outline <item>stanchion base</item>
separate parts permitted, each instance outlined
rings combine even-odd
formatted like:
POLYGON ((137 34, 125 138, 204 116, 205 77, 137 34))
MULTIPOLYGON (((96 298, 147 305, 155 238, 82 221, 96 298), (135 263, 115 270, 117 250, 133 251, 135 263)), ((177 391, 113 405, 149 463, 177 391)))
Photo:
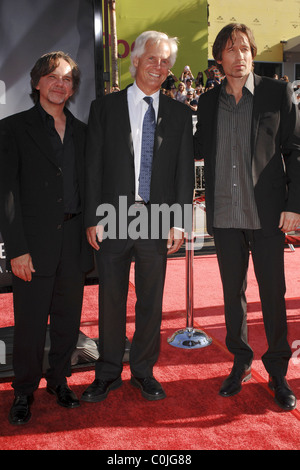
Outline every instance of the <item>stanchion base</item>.
POLYGON ((186 328, 185 330, 183 329, 177 331, 167 340, 169 344, 175 347, 187 349, 194 349, 203 348, 208 346, 212 343, 212 339, 202 331, 197 329, 191 328, 186 328))

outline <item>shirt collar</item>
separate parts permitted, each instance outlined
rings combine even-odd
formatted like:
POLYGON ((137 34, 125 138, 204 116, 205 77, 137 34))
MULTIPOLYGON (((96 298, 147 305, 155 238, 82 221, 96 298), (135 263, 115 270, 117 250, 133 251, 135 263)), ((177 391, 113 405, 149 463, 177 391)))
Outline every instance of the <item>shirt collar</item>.
POLYGON ((252 72, 251 71, 246 81, 245 85, 244 85, 251 94, 254 95, 254 76, 252 72))
POLYGON ((51 118, 53 119, 51 115, 49 115, 41 105, 40 102, 37 102, 36 106, 42 118, 44 123, 48 120, 47 119, 51 118))
POLYGON ((132 87, 130 87, 135 103, 136 104, 143 100, 144 97, 146 96, 150 96, 152 97, 154 102, 158 102, 159 100, 160 90, 151 95, 146 95, 137 85, 135 81, 132 87))
MULTIPOLYGON (((254 76, 252 72, 250 72, 243 88, 247 89, 253 96, 254 94, 254 76)), ((225 78, 222 83, 223 92, 227 93, 226 92, 226 87, 227 79, 225 78)))
MULTIPOLYGON (((53 117, 48 113, 46 111, 41 105, 39 101, 38 101, 36 105, 37 108, 43 120, 43 122, 46 122, 47 118, 49 120, 50 118, 53 122, 53 117)), ((68 122, 72 122, 73 118, 73 116, 71 112, 65 107, 64 108, 64 114, 66 115, 67 121, 68 122)))

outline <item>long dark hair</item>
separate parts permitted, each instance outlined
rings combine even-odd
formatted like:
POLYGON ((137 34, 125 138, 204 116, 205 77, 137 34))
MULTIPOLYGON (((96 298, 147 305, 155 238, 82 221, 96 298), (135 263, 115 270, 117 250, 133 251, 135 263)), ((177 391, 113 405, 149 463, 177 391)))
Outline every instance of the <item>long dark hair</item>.
MULTIPOLYGON (((221 30, 218 34, 214 42, 212 52, 213 52, 213 56, 216 62, 222 60, 222 53, 226 46, 228 40, 234 41, 237 32, 240 32, 246 35, 249 41, 252 57, 254 59, 257 53, 257 47, 255 41, 254 36, 252 32, 245 24, 237 23, 230 23, 221 30)), ((224 72, 221 64, 217 63, 219 69, 223 74, 224 72)))
POLYGON ((30 95, 34 102, 35 103, 39 101, 39 92, 36 88, 39 82, 40 78, 51 73, 56 69, 59 64, 59 60, 62 59, 66 61, 70 66, 72 70, 73 85, 73 89, 74 95, 79 88, 80 80, 80 71, 75 61, 67 54, 61 51, 56 51, 45 54, 38 59, 36 63, 32 69, 30 74, 31 78, 31 84, 32 92, 30 95))

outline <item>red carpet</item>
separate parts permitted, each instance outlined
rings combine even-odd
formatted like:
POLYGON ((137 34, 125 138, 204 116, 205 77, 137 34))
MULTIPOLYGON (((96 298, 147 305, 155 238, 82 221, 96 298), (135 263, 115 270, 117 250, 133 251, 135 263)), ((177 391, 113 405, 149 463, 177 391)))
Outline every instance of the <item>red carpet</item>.
MULTIPOLYGON (((95 449, 102 450, 275 450, 300 449, 300 408, 290 412, 283 412, 275 404, 272 393, 267 386, 267 377, 260 360, 266 346, 256 282, 250 265, 248 285, 249 322, 249 341, 255 352, 252 380, 243 386, 241 393, 226 400, 218 395, 218 389, 231 368, 231 357, 224 345, 225 334, 221 285, 215 255, 195 257, 194 262, 194 304, 195 312, 194 325, 209 334, 213 339, 212 345, 199 350, 185 350, 170 346, 166 341, 175 331, 186 327, 185 300, 185 261, 181 259, 168 260, 162 327, 161 356, 155 370, 155 376, 162 382, 168 397, 160 402, 148 402, 142 398, 139 391, 131 386, 129 366, 125 364, 123 374, 123 386, 110 394, 104 402, 97 404, 82 403, 80 408, 69 411, 56 405, 55 399, 46 393, 44 379, 35 395, 35 401, 32 407, 32 419, 27 425, 15 428, 8 423, 7 416, 13 397, 10 381, 0 383, 0 450, 7 450, 53 450, 95 449)), ((294 356, 289 365, 288 380, 300 401, 300 379, 299 375, 300 359, 300 247, 293 252, 286 248, 287 301, 290 344, 294 344, 294 356)), ((97 286, 86 286, 81 330, 91 337, 97 337, 97 286)), ((75 371, 68 383, 79 396, 95 377, 92 370, 75 371)), ((0 327, 12 326, 11 294, 2 294, 0 298, 1 306, 0 327)), ((128 307, 128 337, 131 338, 134 326, 134 309, 135 297, 134 286, 130 284, 128 307)))

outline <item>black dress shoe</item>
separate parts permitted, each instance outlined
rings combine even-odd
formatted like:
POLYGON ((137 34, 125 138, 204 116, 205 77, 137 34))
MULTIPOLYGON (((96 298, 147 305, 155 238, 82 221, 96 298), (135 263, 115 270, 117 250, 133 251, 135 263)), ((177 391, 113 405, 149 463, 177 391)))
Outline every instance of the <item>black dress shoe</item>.
POLYGON ((118 388, 122 385, 122 381, 121 377, 116 378, 118 379, 109 380, 95 379, 93 383, 83 392, 81 399, 86 402, 93 402, 91 403, 99 402, 105 399, 110 391, 118 388))
POLYGON ((56 396, 58 404, 66 408, 75 408, 80 406, 79 400, 78 399, 75 394, 67 385, 68 384, 63 384, 53 388, 51 386, 47 385, 47 392, 56 396))
POLYGON ((148 400, 151 401, 163 399, 167 396, 166 395, 162 387, 158 381, 153 377, 140 378, 133 376, 131 378, 131 383, 134 387, 142 389, 141 390, 142 396, 148 400))
POLYGON ((242 387, 242 383, 246 382, 251 379, 251 368, 246 370, 241 368, 241 369, 236 366, 233 366, 232 370, 229 376, 225 380, 222 385, 220 389, 219 394, 224 397, 230 397, 240 392, 242 387))
POLYGON ((274 377, 276 376, 270 376, 269 381, 269 385, 268 383, 270 389, 275 392, 275 401, 283 410, 289 411, 295 409, 297 402, 296 398, 294 394, 290 388, 285 378, 280 376, 274 377))
POLYGON ((9 414, 9 422, 13 425, 21 425, 25 424, 29 421, 31 417, 30 406, 33 401, 33 395, 17 395, 15 398, 9 414))

